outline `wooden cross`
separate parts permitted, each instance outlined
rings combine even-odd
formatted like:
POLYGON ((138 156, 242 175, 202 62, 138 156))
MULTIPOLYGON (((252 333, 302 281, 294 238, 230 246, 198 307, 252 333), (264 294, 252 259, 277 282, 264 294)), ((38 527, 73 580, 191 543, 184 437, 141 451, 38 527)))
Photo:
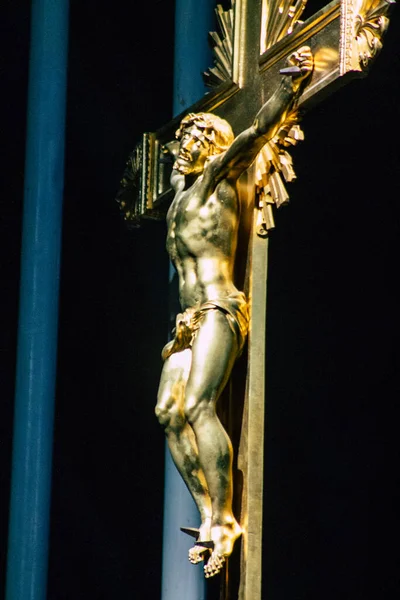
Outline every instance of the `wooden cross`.
MULTIPOLYGON (((302 46, 307 45, 312 49, 315 63, 313 75, 299 102, 299 109, 306 111, 350 79, 365 74, 370 62, 378 52, 388 23, 387 14, 393 2, 389 0, 335 0, 304 22, 298 21, 307 0, 298 0, 292 5, 291 0, 236 0, 234 8, 228 11, 217 8, 221 32, 211 34, 216 63, 205 76, 213 90, 185 112, 212 112, 229 121, 236 135, 250 125, 260 107, 276 89, 288 56, 302 46)), ((303 137, 295 114, 286 127, 260 154, 256 165, 249 169, 241 181, 242 224, 245 234, 237 253, 238 287, 246 290, 251 304, 251 316, 247 360, 246 390, 239 435, 235 443, 238 456, 238 469, 244 474, 240 502, 240 522, 244 530, 242 545, 239 589, 235 596, 227 587, 221 597, 238 597, 242 600, 261 600, 264 388, 267 261, 268 251, 268 230, 274 227, 273 204, 279 206, 288 200, 284 182, 295 177, 287 148, 303 137)), ((118 200, 127 222, 135 226, 143 218, 163 218, 172 196, 169 184, 173 153, 177 145, 174 135, 183 113, 155 133, 145 134, 129 159, 118 200)))

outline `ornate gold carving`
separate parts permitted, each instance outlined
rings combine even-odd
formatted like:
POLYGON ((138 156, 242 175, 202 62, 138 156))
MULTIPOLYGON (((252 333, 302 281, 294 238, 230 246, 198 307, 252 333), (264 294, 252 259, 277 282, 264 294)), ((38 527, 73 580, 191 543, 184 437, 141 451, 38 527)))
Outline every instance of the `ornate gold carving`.
POLYGON ((142 217, 156 219, 160 216, 153 204, 155 199, 168 187, 167 182, 172 167, 173 157, 169 148, 160 144, 153 133, 144 133, 140 141, 129 155, 116 198, 122 215, 128 226, 132 228, 138 227, 142 217), (170 168, 164 168, 169 164, 170 168))
POLYGON ((356 37, 358 46, 358 54, 360 63, 363 68, 367 67, 370 60, 375 57, 382 47, 381 40, 388 27, 389 21, 387 14, 394 3, 394 0, 372 0, 364 1, 361 8, 355 18, 356 37))
POLYGON ((341 28, 340 51, 340 74, 342 75, 352 69, 352 52, 354 36, 353 34, 354 10, 354 4, 353 0, 342 0, 341 5, 341 28))
POLYGON ((342 0, 341 9, 341 52, 340 71, 341 75, 351 71, 363 71, 382 48, 382 39, 387 29, 389 23, 388 14, 394 4, 394 0, 342 0))
POLYGON ((143 156, 146 143, 146 134, 144 134, 141 142, 136 145, 134 149, 130 154, 126 162, 126 166, 120 184, 120 188, 117 193, 116 200, 119 204, 120 210, 124 219, 130 227, 135 227, 139 226, 139 215, 143 211, 143 207, 138 205, 143 199, 142 189, 145 185, 146 179, 144 176, 144 160, 143 156))

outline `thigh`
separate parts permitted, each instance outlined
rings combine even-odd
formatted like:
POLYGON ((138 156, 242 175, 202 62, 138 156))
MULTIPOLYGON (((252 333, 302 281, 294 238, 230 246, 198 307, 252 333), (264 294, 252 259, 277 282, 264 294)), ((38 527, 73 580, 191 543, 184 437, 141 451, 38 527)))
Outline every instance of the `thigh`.
POLYGON ((185 388, 189 375, 191 363, 191 356, 192 352, 189 348, 180 352, 173 354, 166 359, 162 370, 158 392, 157 406, 163 408, 172 403, 183 410, 185 388))
POLYGON ((186 399, 189 404, 200 401, 216 402, 228 380, 238 352, 238 345, 236 337, 232 330, 224 313, 218 309, 206 311, 192 346, 192 358, 190 372, 186 388, 186 399))

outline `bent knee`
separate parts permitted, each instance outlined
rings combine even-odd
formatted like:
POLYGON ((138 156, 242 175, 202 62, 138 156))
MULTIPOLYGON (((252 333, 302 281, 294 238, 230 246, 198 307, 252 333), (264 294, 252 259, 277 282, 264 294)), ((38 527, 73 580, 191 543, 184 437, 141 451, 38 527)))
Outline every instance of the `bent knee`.
POLYGON ((155 414, 159 422, 163 427, 167 427, 174 415, 174 407, 168 403, 162 402, 164 403, 158 403, 155 408, 155 414))
POLYGON ((187 421, 191 424, 195 423, 200 418, 207 415, 211 412, 215 412, 214 406, 212 404, 208 399, 204 398, 199 398, 195 396, 190 396, 186 398, 184 410, 187 421))
POLYGON ((158 402, 155 408, 155 413, 157 418, 159 422, 162 427, 166 428, 172 425, 176 427, 180 425, 181 422, 183 422, 183 416, 179 410, 176 402, 173 397, 164 398, 158 402))

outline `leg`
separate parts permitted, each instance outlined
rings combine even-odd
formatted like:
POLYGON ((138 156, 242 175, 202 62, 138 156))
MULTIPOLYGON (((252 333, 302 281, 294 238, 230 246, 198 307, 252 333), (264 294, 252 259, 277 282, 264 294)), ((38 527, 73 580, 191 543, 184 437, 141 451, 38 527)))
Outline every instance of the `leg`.
POLYGON ((192 348, 192 362, 185 395, 185 414, 195 433, 201 467, 204 472, 212 504, 211 538, 214 543, 214 550, 205 568, 206 577, 213 575, 221 570, 226 557, 231 554, 234 542, 242 532, 232 513, 232 445, 216 414, 216 403, 230 375, 238 350, 237 341, 223 312, 217 309, 207 311, 202 321, 192 348))
MULTIPOLYGON (((189 374, 191 362, 191 350, 188 349, 172 355, 165 362, 161 377, 156 408, 156 414, 161 424, 164 428, 169 448, 175 464, 190 492, 199 510, 201 519, 200 534, 200 540, 210 540, 211 510, 211 503, 204 474, 200 466, 197 446, 194 433, 184 414, 184 396, 186 384, 189 374)), ((189 552, 189 558, 193 563, 202 560, 200 549, 195 547, 195 551, 189 552)))

